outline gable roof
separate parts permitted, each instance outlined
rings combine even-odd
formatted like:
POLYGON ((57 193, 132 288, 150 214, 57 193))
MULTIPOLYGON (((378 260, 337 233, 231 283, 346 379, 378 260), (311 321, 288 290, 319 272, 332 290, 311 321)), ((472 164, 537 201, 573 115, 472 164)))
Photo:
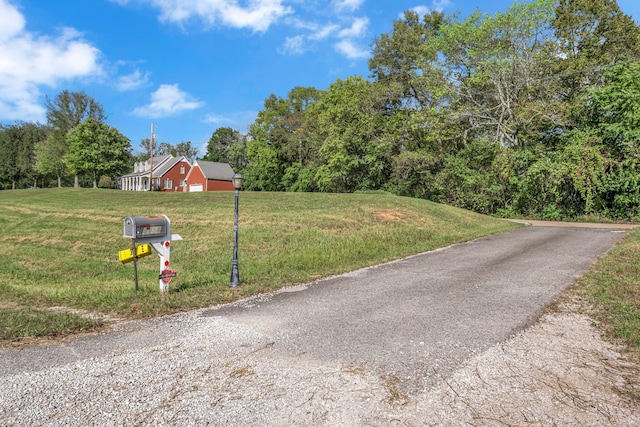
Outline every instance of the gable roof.
MULTIPOLYGON (((125 177, 148 176, 149 172, 148 166, 150 166, 150 158, 144 161, 136 162, 134 166, 134 171, 122 176, 125 177), (148 168, 145 170, 145 166, 148 168), (138 168, 138 171, 135 169, 138 168)), ((173 155, 167 155, 163 156, 157 156, 153 157, 153 177, 163 176, 157 174, 156 171, 160 169, 166 162, 173 159, 173 155)))
POLYGON ((153 177, 156 178, 161 177, 177 164, 182 161, 186 161, 190 165, 187 159, 183 156, 179 157, 173 157, 164 162, 157 167, 159 168, 154 168, 153 173, 153 177))
POLYGON ((215 162, 200 160, 196 160, 194 163, 194 167, 198 166, 201 170, 206 179, 212 179, 224 181, 231 181, 235 173, 231 167, 228 163, 215 162))

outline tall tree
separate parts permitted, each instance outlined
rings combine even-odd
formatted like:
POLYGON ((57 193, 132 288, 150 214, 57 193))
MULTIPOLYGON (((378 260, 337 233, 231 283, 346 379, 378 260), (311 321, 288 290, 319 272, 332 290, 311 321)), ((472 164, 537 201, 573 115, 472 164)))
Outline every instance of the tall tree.
POLYGON ((198 149, 192 146, 191 141, 183 141, 174 147, 171 152, 172 155, 177 157, 179 156, 183 156, 191 162, 194 161, 198 153, 198 149))
POLYGON ((131 148, 129 139, 123 136, 118 130, 92 118, 88 118, 69 133, 68 140, 70 145, 68 153, 65 158, 68 166, 72 171, 84 173, 91 175, 93 182, 93 188, 97 188, 98 179, 103 175, 109 176, 121 174, 126 171, 130 163, 131 153, 131 148))
MULTIPOLYGON (((140 141, 139 146, 135 153, 134 157, 136 161, 144 161, 149 160, 151 154, 150 149, 151 142, 150 138, 145 138, 140 141)), ((167 143, 154 141, 153 150, 152 156, 169 155, 172 147, 171 144, 167 143)))
POLYGON ((244 138, 240 132, 230 127, 220 127, 213 132, 207 144, 206 152, 202 159, 204 160, 218 162, 229 162, 228 151, 233 144, 240 141, 244 138))
POLYGON ((47 138, 48 129, 43 125, 26 122, 17 122, 13 124, 5 127, 0 127, 0 180, 10 183, 12 190, 24 185, 31 185, 36 186, 36 179, 37 173, 34 168, 35 161, 34 156, 34 149, 36 145, 47 138))
POLYGON ((518 147, 531 143, 537 143, 540 132, 555 126, 559 119, 554 114, 555 95, 547 80, 550 58, 547 54, 546 42, 551 35, 550 21, 553 15, 553 2, 549 0, 535 0, 528 3, 514 3, 505 13, 499 12, 492 17, 476 12, 463 21, 442 26, 438 40, 444 60, 453 101, 447 112, 455 114, 465 125, 463 138, 484 138, 508 146, 518 147))
POLYGON ((437 47, 432 40, 438 35, 442 25, 448 22, 443 13, 434 11, 421 17, 414 11, 406 11, 403 18, 394 21, 392 34, 383 34, 374 40, 373 56, 369 61, 369 69, 378 83, 385 85, 390 104, 397 108, 405 108, 416 110, 434 107, 442 102, 441 98, 443 94, 440 89, 445 80, 437 62, 438 56, 437 47))
POLYGON ((68 146, 66 138, 62 138, 61 132, 55 131, 50 131, 46 139, 38 143, 35 148, 35 169, 42 174, 53 174, 56 178, 58 187, 61 188, 64 177, 66 173, 66 164, 62 160, 68 152, 68 146))
POLYGON ((74 128, 87 119, 92 118, 99 122, 103 122, 107 119, 102 105, 93 98, 82 91, 78 92, 73 92, 65 90, 60 93, 52 100, 47 96, 45 105, 47 122, 52 126, 57 129, 67 132, 74 128))
MULTIPOLYGON (((65 166, 64 157, 66 153, 64 146, 60 145, 60 141, 66 141, 68 133, 86 119, 91 118, 98 122, 104 122, 106 118, 102 105, 93 98, 82 91, 76 92, 65 90, 60 93, 52 100, 47 96, 45 105, 47 121, 49 125, 53 128, 54 135, 50 141, 58 146, 49 149, 42 145, 39 146, 39 151, 45 151, 38 156, 41 158, 47 158, 46 164, 40 163, 47 169, 51 169, 63 171, 65 166)), ((79 187, 78 176, 74 176, 74 187, 79 187)))
POLYGON ((317 155, 318 146, 314 145, 314 140, 308 138, 305 123, 305 113, 323 93, 312 87, 294 87, 285 99, 272 94, 264 101, 264 109, 259 112, 256 120, 249 128, 250 139, 247 143, 246 158, 247 165, 244 172, 248 177, 247 183, 251 186, 251 180, 255 178, 263 190, 271 190, 290 189, 297 180, 300 172, 312 162, 317 155))
POLYGON ((604 67, 623 61, 640 60, 640 30, 631 17, 623 13, 615 0, 558 0, 555 12, 555 17, 552 22, 558 44, 554 71, 562 84, 559 91, 569 115, 569 126, 575 126, 580 119, 582 98, 586 95, 587 89, 600 81, 604 67))
POLYGON ((388 178, 390 171, 391 156, 398 149, 394 145, 394 138, 389 136, 387 129, 390 122, 385 115, 374 90, 374 84, 360 77, 350 77, 345 80, 337 80, 310 109, 310 113, 318 116, 318 130, 321 134, 318 138, 323 141, 319 151, 323 161, 317 170, 315 178, 320 191, 341 192, 348 192, 381 188, 388 178))

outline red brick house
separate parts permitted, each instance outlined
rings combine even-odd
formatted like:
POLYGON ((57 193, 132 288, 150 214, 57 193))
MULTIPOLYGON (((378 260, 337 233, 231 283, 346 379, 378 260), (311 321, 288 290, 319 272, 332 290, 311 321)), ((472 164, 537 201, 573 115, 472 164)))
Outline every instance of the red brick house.
POLYGON ((184 157, 175 157, 168 155, 164 156, 153 157, 153 164, 151 160, 147 160, 143 162, 137 162, 134 166, 134 171, 121 177, 121 183, 120 187, 122 190, 147 191, 150 189, 149 180, 149 176, 152 163, 153 167, 152 189, 169 192, 176 191, 187 191, 186 182, 186 177, 191 168, 190 162, 184 157))
POLYGON ((153 171, 153 184, 154 188, 158 188, 162 191, 169 192, 187 192, 186 182, 186 178, 192 167, 188 160, 183 156, 170 159, 153 171))
POLYGON ((234 191, 232 180, 234 172, 230 165, 226 163, 214 162, 200 160, 196 160, 190 170, 186 178, 187 187, 189 192, 210 191, 234 191))

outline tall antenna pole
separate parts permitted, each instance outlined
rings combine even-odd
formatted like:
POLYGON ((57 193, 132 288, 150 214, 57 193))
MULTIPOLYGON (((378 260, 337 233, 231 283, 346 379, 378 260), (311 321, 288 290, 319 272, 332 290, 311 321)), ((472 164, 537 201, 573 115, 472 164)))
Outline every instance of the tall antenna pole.
POLYGON ((155 137, 154 130, 155 126, 152 122, 151 124, 151 128, 150 147, 150 162, 149 191, 153 191, 153 165, 154 145, 154 141, 155 137))

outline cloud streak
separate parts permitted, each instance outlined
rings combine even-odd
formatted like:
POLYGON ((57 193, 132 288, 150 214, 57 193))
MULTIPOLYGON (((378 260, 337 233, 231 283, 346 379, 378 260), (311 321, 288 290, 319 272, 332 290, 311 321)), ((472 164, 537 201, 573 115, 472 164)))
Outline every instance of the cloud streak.
POLYGON ((137 68, 133 73, 119 77, 117 80, 116 86, 117 90, 124 92, 134 90, 144 86, 148 83, 150 74, 149 72, 142 74, 137 68))
POLYGON ((293 13, 293 9, 284 5, 284 0, 250 0, 246 6, 239 6, 236 0, 114 0, 118 4, 124 5, 136 2, 147 3, 160 11, 159 20, 181 25, 193 19, 200 20, 209 26, 222 25, 242 29, 247 28, 257 32, 264 32, 286 15, 293 13))
POLYGON ((368 17, 354 17, 350 15, 362 7, 364 0, 326 0, 325 9, 313 11, 319 16, 334 15, 333 21, 324 23, 304 21, 297 17, 298 13, 292 5, 314 9, 316 5, 308 6, 301 2, 289 0, 248 0, 244 2, 233 0, 111 0, 122 5, 134 3, 146 3, 158 11, 160 21, 186 27, 187 23, 194 20, 199 21, 206 27, 220 26, 241 29, 250 29, 256 32, 267 32, 275 23, 284 23, 294 30, 298 30, 297 34, 287 34, 277 52, 288 55, 300 55, 317 49, 321 42, 333 38, 327 46, 332 46, 336 52, 351 59, 359 59, 367 57, 369 53, 361 39, 367 35, 369 23, 368 17))

